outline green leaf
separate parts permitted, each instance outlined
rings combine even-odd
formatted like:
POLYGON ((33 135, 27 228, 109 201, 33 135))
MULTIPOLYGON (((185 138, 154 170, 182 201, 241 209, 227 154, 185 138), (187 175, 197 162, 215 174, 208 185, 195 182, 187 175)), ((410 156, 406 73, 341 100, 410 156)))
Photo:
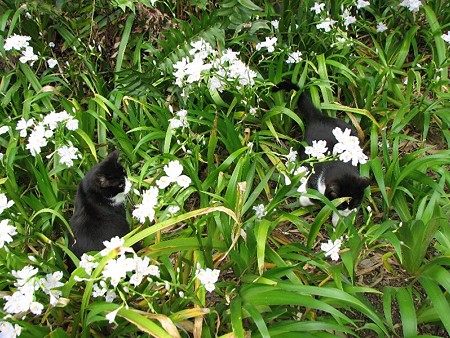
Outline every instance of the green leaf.
POLYGON ((262 221, 257 221, 255 228, 255 232, 257 247, 257 255, 258 269, 261 276, 265 269, 264 265, 265 261, 265 250, 267 241, 268 231, 271 226, 271 221, 264 219, 260 220, 262 221))
POLYGON ((243 321, 242 310, 242 306, 241 299, 238 297, 233 300, 230 305, 231 323, 233 328, 233 332, 236 337, 240 338, 244 338, 245 336, 245 332, 243 326, 242 319, 243 321))
POLYGON ((426 277, 419 277, 419 281, 425 290, 433 305, 442 323, 447 331, 450 332, 450 318, 447 314, 450 313, 450 306, 449 302, 446 297, 441 290, 438 284, 430 278, 426 277))
POLYGON ((411 293, 411 288, 399 288, 396 296, 399 308, 401 319, 403 331, 403 337, 409 337, 413 336, 417 334, 417 320, 415 308, 411 293))
POLYGON ((253 2, 250 0, 238 0, 238 2, 246 8, 255 11, 262 11, 262 9, 253 2))
POLYGON ((129 40, 132 27, 134 22, 135 16, 134 14, 129 14, 126 20, 122 35, 119 46, 117 54, 117 56, 115 68, 115 72, 119 72, 122 68, 122 65, 124 58, 125 51, 129 40))

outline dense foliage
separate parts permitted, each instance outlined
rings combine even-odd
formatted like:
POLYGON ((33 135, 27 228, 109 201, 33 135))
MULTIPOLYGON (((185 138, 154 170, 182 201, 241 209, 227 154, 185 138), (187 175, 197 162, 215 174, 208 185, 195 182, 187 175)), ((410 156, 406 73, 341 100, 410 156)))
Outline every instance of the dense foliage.
POLYGON ((28 1, 3 0, 0 4, 0 268, 0 337, 25 337, 145 337, 338 337, 448 336, 450 329, 450 217, 449 84, 450 2, 442 0, 339 1, 259 1, 243 0, 159 2, 154 0, 28 1), (272 86, 287 78, 311 95, 313 102, 327 114, 349 121, 357 130, 368 161, 361 165, 361 173, 373 179, 360 209, 332 227, 330 215, 344 199, 330 201, 316 191, 301 189, 306 174, 296 153, 302 145, 303 121, 296 108, 297 92, 272 92, 272 86), (115 238, 105 244, 105 250, 78 261, 67 246, 76 188, 85 172, 114 149, 118 149, 132 185, 127 204, 132 233, 123 240, 115 238), (300 195, 319 201, 314 207, 300 207, 300 195), (70 258, 80 265, 72 274, 66 271, 70 258), (145 248, 136 254, 129 247, 140 240, 145 248))

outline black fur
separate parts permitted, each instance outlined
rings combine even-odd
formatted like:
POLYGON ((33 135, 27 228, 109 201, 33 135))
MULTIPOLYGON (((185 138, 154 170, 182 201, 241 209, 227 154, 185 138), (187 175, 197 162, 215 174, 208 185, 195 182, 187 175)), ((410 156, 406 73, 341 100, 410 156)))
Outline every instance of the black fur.
POLYGON ((129 225, 126 219, 126 212, 124 203, 113 204, 112 198, 125 191, 126 173, 122 166, 118 161, 119 154, 117 150, 110 154, 107 158, 89 170, 78 186, 75 202, 75 211, 70 220, 70 225, 75 237, 69 236, 69 248, 80 258, 82 254, 91 251, 98 251, 104 249, 103 241, 108 240, 115 236, 121 237, 127 234, 130 230, 129 225))
MULTIPOLYGON (((331 200, 342 197, 350 197, 349 202, 345 202, 338 206, 338 209, 354 209, 360 205, 364 194, 364 189, 371 183, 369 178, 360 176, 359 170, 359 166, 354 166, 349 162, 345 163, 340 160, 326 162, 314 164, 314 172, 308 181, 307 187, 318 190, 319 184, 319 179, 322 179, 326 188, 324 194, 327 198, 331 200)), ((305 131, 304 140, 308 145, 312 145, 312 141, 326 140, 328 151, 332 151, 333 147, 338 143, 332 132, 334 128, 339 127, 343 131, 350 128, 352 136, 357 136, 355 129, 349 124, 344 121, 324 115, 313 104, 307 93, 302 93, 299 98, 298 102, 298 106, 305 123, 305 131)), ((277 85, 273 90, 299 90, 298 86, 288 81, 286 81, 277 85)), ((308 158, 303 149, 300 152, 300 159, 304 159, 308 158)))
POLYGON ((353 209, 359 207, 362 201, 365 189, 370 183, 370 179, 366 177, 360 176, 358 167, 354 166, 351 164, 340 161, 332 161, 328 162, 318 163, 314 165, 314 172, 308 181, 307 188, 318 189, 318 181, 321 176, 322 175, 326 189, 324 195, 330 200, 343 197, 350 197, 350 200, 344 202, 337 206, 338 210, 353 209))

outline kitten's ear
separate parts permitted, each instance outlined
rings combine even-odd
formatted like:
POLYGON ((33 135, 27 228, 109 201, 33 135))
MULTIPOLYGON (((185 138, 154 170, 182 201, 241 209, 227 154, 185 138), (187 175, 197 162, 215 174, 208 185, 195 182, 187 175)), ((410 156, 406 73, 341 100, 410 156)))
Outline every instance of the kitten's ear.
POLYGON ((363 177, 359 177, 358 181, 359 185, 362 189, 364 189, 369 186, 371 181, 370 178, 362 176, 363 177))
POLYGON ((119 151, 118 150, 114 150, 113 152, 108 155, 107 160, 114 161, 114 162, 118 162, 119 155, 119 151))

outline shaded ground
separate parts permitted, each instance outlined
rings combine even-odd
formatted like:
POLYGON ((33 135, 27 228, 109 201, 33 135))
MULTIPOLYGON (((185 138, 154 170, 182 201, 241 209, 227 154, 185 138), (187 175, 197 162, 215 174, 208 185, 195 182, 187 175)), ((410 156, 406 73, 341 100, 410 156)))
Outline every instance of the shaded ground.
MULTIPOLYGON (((364 258, 360 261, 355 270, 355 284, 359 286, 369 287, 381 292, 387 287, 400 288, 409 286, 414 282, 414 278, 404 271, 396 259, 392 257, 385 259, 382 257, 386 254, 395 251, 391 246, 385 246, 363 254, 364 258)), ((286 224, 273 230, 273 237, 286 244, 293 243, 304 242, 305 238, 301 234, 294 224, 286 224)), ((442 326, 437 323, 418 324, 418 334, 427 334, 442 337, 450 337, 450 335, 442 326)), ((391 314, 396 333, 399 337, 403 336, 401 324, 402 322, 397 302, 393 297, 391 314)), ((375 293, 366 293, 365 296, 367 300, 376 310, 378 314, 383 317, 383 295, 375 293)), ((421 297, 414 300, 416 305, 416 311, 426 298, 426 294, 420 287, 419 283, 414 283, 415 292, 421 297)), ((349 318, 360 320, 359 324, 362 327, 367 319, 362 313, 343 311, 349 318)), ((363 330, 358 333, 365 337, 378 337, 372 330, 363 330)), ((430 251, 434 249, 430 245, 430 251)))

